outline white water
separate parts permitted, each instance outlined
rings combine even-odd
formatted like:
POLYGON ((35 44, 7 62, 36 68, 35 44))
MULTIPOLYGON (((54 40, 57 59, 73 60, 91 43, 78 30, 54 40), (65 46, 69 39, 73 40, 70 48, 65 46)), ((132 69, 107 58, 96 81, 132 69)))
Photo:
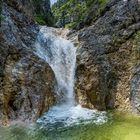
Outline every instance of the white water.
POLYGON ((58 36, 54 33, 52 28, 42 27, 41 27, 36 43, 36 54, 41 58, 45 60, 50 65, 53 70, 54 71, 58 86, 57 88, 58 100, 58 104, 53 107, 38 120, 39 123, 42 123, 48 126, 48 125, 53 127, 57 125, 60 127, 63 126, 68 126, 70 125, 82 123, 82 122, 87 123, 91 121, 91 120, 95 123, 103 123, 107 120, 106 116, 104 112, 98 112, 94 110, 90 110, 85 108, 83 108, 79 105, 76 105, 75 101, 74 90, 74 78, 75 74, 76 56, 76 49, 73 44, 68 40, 62 38, 58 36))
POLYGON ((54 32, 53 34, 53 29, 51 28, 42 27, 38 36, 38 40, 36 45, 37 55, 43 59, 48 62, 48 63, 54 71, 58 86, 58 89, 57 94, 58 94, 60 98, 59 100, 59 104, 65 104, 68 106, 73 106, 74 104, 74 94, 73 96, 74 90, 73 92, 74 82, 75 69, 76 59, 76 49, 71 42, 62 38, 55 36, 54 32))

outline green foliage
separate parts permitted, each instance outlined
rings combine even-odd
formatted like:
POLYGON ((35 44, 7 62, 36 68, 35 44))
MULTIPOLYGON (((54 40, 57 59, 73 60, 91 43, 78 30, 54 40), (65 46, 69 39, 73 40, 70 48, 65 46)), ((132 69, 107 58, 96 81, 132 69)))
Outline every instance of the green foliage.
POLYGON ((46 23, 45 18, 45 14, 44 16, 41 10, 41 6, 39 5, 41 5, 41 1, 39 0, 32 0, 34 7, 34 11, 35 9, 34 14, 34 18, 36 22, 42 25, 45 25, 46 23))
POLYGON ((55 18, 55 21, 60 25, 58 26, 67 27, 71 27, 75 26, 75 22, 77 22, 83 19, 84 15, 84 14, 86 11, 87 6, 86 5, 86 1, 84 0, 83 1, 79 0, 58 0, 58 2, 52 6, 52 10, 54 14, 55 18))
POLYGON ((54 20, 53 16, 51 12, 52 11, 48 9, 48 11, 47 12, 43 10, 42 4, 43 2, 43 0, 32 0, 34 7, 35 11, 34 12, 34 18, 36 22, 42 25, 48 25, 52 26, 54 22, 54 20))
POLYGON ((32 0, 34 6, 35 12, 36 13, 38 14, 41 13, 41 4, 42 0, 32 0))
MULTIPOLYGON (((52 11, 54 15, 56 24, 57 26, 62 27, 71 28, 76 26, 76 23, 78 23, 82 21, 85 17, 90 9, 90 8, 95 1, 96 0, 58 0, 57 3, 55 3, 52 7, 52 11)), ((105 5, 108 0, 98 0, 98 3, 101 5, 105 5)))
POLYGON ((46 23, 46 22, 43 16, 39 14, 35 14, 34 17, 36 22, 41 25, 45 25, 46 23))
POLYGON ((67 24, 66 23, 65 28, 72 28, 76 26, 76 22, 72 22, 67 24))

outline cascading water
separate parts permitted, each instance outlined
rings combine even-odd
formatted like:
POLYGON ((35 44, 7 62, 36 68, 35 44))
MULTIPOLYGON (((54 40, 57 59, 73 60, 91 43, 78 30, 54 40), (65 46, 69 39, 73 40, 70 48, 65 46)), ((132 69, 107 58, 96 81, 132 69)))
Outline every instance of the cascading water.
POLYGON ((58 100, 59 104, 65 104, 68 106, 73 106, 74 104, 73 88, 74 84, 75 67, 76 61, 76 49, 71 42, 62 38, 55 36, 52 32, 53 29, 51 28, 42 27, 38 36, 38 40, 36 46, 38 56, 47 61, 53 70, 54 71, 58 86, 58 90, 57 92, 59 97, 61 97, 58 100))
POLYGON ((59 126, 59 127, 63 126, 67 126, 84 122, 84 123, 91 122, 91 120, 95 123, 102 123, 106 122, 106 116, 104 112, 98 112, 94 110, 90 110, 85 108, 83 108, 79 105, 76 105, 75 101, 74 92, 74 77, 75 73, 76 57, 76 49, 73 44, 70 41, 60 37, 57 35, 55 35, 54 30, 56 29, 45 27, 41 27, 36 43, 36 54, 41 58, 45 60, 51 67, 55 74, 55 75, 57 82, 57 88, 58 102, 56 105, 49 109, 49 111, 43 115, 39 120, 38 118, 38 122, 45 125, 54 127, 55 126, 59 126))

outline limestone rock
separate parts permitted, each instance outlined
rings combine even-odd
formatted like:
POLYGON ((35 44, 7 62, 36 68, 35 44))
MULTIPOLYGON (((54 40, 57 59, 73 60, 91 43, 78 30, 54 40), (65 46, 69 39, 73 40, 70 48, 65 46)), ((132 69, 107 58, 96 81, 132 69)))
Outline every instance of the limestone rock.
POLYGON ((139 61, 138 56, 134 56, 135 53, 139 54, 139 45, 136 46, 136 49, 134 49, 135 43, 135 36, 140 29, 140 6, 137 0, 130 0, 126 2, 121 0, 111 0, 106 6, 105 8, 97 18, 90 26, 80 30, 78 36, 79 45, 77 53, 78 53, 77 57, 76 84, 76 94, 78 102, 84 106, 101 110, 112 108, 117 108, 125 110, 130 110, 133 103, 134 109, 138 106, 140 94, 139 89, 139 78, 138 69, 135 75, 133 72, 133 70, 139 61), (138 101, 135 104, 135 98, 138 101), (135 62, 133 58, 136 58, 135 62))
POLYGON ((29 3, 22 6, 21 1, 8 1, 8 0, 3 3, 2 16, 5 18, 3 18, 0 29, 0 122, 3 122, 3 124, 7 124, 10 121, 14 121, 18 120, 26 122, 31 121, 35 121, 39 117, 45 112, 46 112, 51 105, 55 103, 55 88, 56 82, 54 74, 50 66, 43 60, 37 57, 34 52, 34 44, 36 40, 39 29, 38 25, 37 25, 31 20, 32 14, 32 8, 28 8, 26 9, 31 10, 28 14, 23 10, 26 6, 31 4, 30 1, 24 1, 29 3), (14 2, 16 2, 20 5, 15 5, 14 2))

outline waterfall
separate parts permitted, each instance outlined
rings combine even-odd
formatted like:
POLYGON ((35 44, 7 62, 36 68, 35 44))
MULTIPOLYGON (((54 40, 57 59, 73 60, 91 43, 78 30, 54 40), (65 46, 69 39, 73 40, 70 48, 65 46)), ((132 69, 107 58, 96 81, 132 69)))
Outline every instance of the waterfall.
POLYGON ((106 121, 106 117, 104 113, 105 112, 100 113, 95 110, 93 110, 87 109, 75 104, 74 87, 75 66, 76 64, 76 49, 71 41, 65 39, 56 34, 56 30, 58 29, 50 28, 43 26, 45 27, 41 27, 40 32, 39 32, 35 46, 36 46, 36 52, 35 52, 38 56, 46 61, 51 67, 54 72, 57 82, 57 89, 58 101, 56 105, 49 109, 49 111, 44 114, 37 122, 42 123, 48 126, 48 125, 54 127, 54 125, 61 126, 66 126, 76 124, 78 124, 82 122, 90 122, 91 120, 95 122, 96 123, 102 123, 106 121))
POLYGON ((75 67, 76 61, 76 49, 71 42, 62 38, 57 36, 53 33, 53 29, 51 28, 42 27, 40 30, 38 37, 38 40, 36 46, 37 46, 36 48, 38 56, 48 62, 52 69, 54 71, 58 86, 57 89, 58 89, 57 93, 60 98, 58 100, 59 104, 64 104, 68 106, 73 106, 75 101, 74 100, 74 94, 73 96, 74 90, 73 92, 74 84, 75 67))

